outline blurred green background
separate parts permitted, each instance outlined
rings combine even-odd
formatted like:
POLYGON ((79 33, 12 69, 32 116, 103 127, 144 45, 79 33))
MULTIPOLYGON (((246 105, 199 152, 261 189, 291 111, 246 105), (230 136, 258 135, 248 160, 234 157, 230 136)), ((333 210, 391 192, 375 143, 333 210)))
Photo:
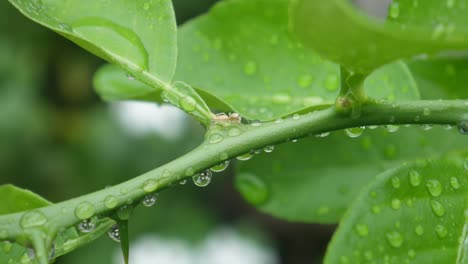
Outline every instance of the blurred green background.
MULTIPOLYGON (((106 104, 99 99, 92 87, 92 75, 104 62, 73 44, 64 38, 26 19, 6 1, 0 1, 0 184, 9 183, 32 190, 53 202, 57 202, 98 190, 134 177, 169 161, 187 152, 202 141, 203 128, 176 109, 169 106, 159 107, 151 104, 125 103, 106 104)), ((319 263, 335 227, 306 224, 288 223, 259 213, 244 201, 233 187, 232 165, 226 172, 216 176, 207 188, 197 188, 190 182, 159 194, 157 204, 150 209, 138 208, 130 221, 131 237, 131 258, 133 264, 157 263, 162 264, 197 264, 201 263, 232 264, 319 263)), ((71 264, 86 263, 121 264, 118 244, 105 236, 97 241, 57 260, 56 263, 71 264)), ((179 24, 207 10, 217 0, 173 0, 179 24)))

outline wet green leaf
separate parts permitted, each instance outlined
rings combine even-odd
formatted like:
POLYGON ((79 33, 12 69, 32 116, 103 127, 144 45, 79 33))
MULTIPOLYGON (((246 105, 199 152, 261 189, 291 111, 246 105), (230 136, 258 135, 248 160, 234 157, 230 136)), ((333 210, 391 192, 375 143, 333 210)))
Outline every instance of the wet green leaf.
POLYGON ((330 223, 338 222, 349 205, 354 199, 362 187, 368 183, 379 173, 392 166, 399 164, 403 161, 439 155, 444 152, 463 147, 468 147, 468 141, 454 129, 446 132, 443 128, 434 128, 430 131, 423 131, 420 127, 408 128, 401 127, 398 132, 390 133, 381 127, 375 130, 366 129, 361 137, 355 138, 349 138, 344 131, 333 132, 330 136, 323 138, 308 138, 300 140, 296 143, 289 143, 277 146, 273 153, 266 153, 255 156, 251 161, 239 163, 236 185, 241 194, 251 203, 262 211, 278 217, 292 221, 330 223))
POLYGON ((347 0, 332 0, 328 1, 312 0, 294 0, 291 5, 291 29, 305 45, 315 50, 327 58, 339 63, 354 71, 363 72, 369 72, 385 64, 397 59, 410 57, 422 54, 433 54, 448 50, 463 50, 468 48, 468 6, 465 1, 419 1, 405 0, 395 1, 389 9, 389 18, 387 23, 368 16, 359 11, 347 0))
POLYGON ((97 2, 92 0, 76 1, 51 0, 45 1, 9 0, 13 5, 29 18, 55 31, 102 58, 119 66, 137 77, 143 74, 148 75, 154 81, 150 84, 155 87, 157 84, 170 83, 174 74, 177 54, 176 23, 171 1, 167 0, 130 1, 122 0, 112 1, 106 0, 97 2))
POLYGON ((324 263, 456 263, 466 263, 468 255, 466 251, 467 233, 467 225, 466 212, 468 199, 468 170, 464 169, 461 163, 450 160, 439 160, 412 163, 388 171, 380 175, 367 187, 360 194, 341 223, 330 244, 324 263))
MULTIPOLYGON (((326 106, 334 102, 340 85, 339 70, 338 65, 322 60, 315 52, 305 49, 289 35, 287 30, 288 16, 288 5, 286 0, 257 0, 251 1, 238 0, 224 2, 215 6, 209 13, 194 20, 181 27, 179 34, 179 63, 176 78, 192 85, 211 107, 224 111, 236 111, 248 119, 270 120, 309 108, 326 106)), ((413 80, 404 63, 395 63, 379 70, 367 80, 366 87, 370 96, 391 99, 415 99, 419 96, 413 80)), ((159 92, 146 92, 151 90, 142 86, 137 82, 126 80, 124 73, 118 73, 118 69, 106 67, 97 74, 95 83, 102 97, 108 99, 124 99, 127 92, 129 99, 158 100, 159 92)))

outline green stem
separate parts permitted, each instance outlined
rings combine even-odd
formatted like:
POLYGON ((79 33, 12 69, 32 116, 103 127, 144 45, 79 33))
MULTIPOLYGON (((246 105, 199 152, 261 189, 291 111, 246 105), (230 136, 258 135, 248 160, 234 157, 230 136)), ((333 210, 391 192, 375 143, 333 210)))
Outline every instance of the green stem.
POLYGON ((365 93, 364 82, 368 74, 359 74, 351 72, 344 67, 342 65, 340 68, 341 87, 340 92, 335 104, 336 110, 340 113, 351 115, 354 118, 358 117, 361 114, 360 109, 362 105, 366 102, 367 98, 365 93))
MULTIPOLYGON (((259 149, 267 145, 277 144, 293 139, 335 130, 368 125, 403 124, 448 124, 457 125, 468 120, 468 100, 455 100, 453 101, 419 101, 399 103, 375 102, 368 102, 362 105, 361 114, 358 118, 354 119, 339 114, 334 107, 304 115, 299 118, 292 118, 279 122, 273 122, 265 123, 259 126, 250 126, 238 124, 232 124, 216 132, 218 136, 213 141, 210 137, 202 144, 190 152, 173 161, 133 179, 112 187, 35 210, 47 218, 46 222, 37 227, 43 230, 59 230, 82 221, 75 215, 75 208, 85 202, 94 206, 94 215, 104 215, 115 210, 119 207, 139 200, 150 192, 157 191, 170 186, 189 176, 218 164, 222 161, 236 157, 253 149, 259 149), (105 202, 110 196, 118 200, 111 209, 105 202), (238 133, 230 133, 232 129, 237 129, 238 133)), ((0 231, 7 231, 7 238, 14 239, 21 238, 25 232, 20 224, 25 212, 0 216, 0 231)))

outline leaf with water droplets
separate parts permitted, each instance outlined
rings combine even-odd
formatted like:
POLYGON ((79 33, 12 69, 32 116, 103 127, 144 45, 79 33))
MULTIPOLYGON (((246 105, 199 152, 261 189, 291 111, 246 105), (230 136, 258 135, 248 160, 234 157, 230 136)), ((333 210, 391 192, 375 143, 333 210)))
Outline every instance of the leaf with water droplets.
MULTIPOLYGON (((327 137, 312 137, 301 140, 300 144, 288 144, 278 145, 273 153, 258 155, 252 160, 238 163, 236 181, 236 186, 245 199, 257 207, 262 211, 290 221, 332 223, 338 223, 348 206, 358 194, 360 189, 367 184, 379 173, 404 161, 441 155, 443 153, 462 148, 468 148, 468 141, 461 135, 454 130, 447 131, 440 127, 436 127, 430 131, 422 131, 416 127, 402 127, 399 131, 392 133, 383 128, 373 129, 366 129, 359 138, 348 138, 343 131, 333 132, 327 137), (260 195, 269 199, 255 199, 260 195)), ((395 178, 390 181, 390 186, 396 190, 400 190, 405 183, 426 188, 426 181, 421 180, 423 175, 413 172, 408 179, 395 178)), ((393 208, 403 207, 407 201, 399 199, 393 202, 393 208)), ((383 210, 382 206, 376 204, 373 210, 378 212, 383 210)), ((433 192, 438 195, 437 185, 433 192)))
MULTIPOLYGON (((288 32, 288 1, 280 0, 252 0, 250 1, 224 1, 214 6, 209 13, 185 24, 179 29, 179 56, 176 78, 192 85, 212 107, 224 111, 234 111, 251 120, 257 119, 263 121, 276 119, 296 112, 325 107, 333 103, 338 94, 340 85, 339 66, 323 59, 314 52, 303 48, 288 32)), ((419 99, 419 94, 409 71, 403 63, 396 63, 383 68, 368 78, 365 86, 371 97, 393 99, 419 99)))
POLYGON ((80 1, 65 1, 59 0, 41 1, 11 0, 9 1, 26 16, 40 24, 47 27, 68 38, 89 51, 110 62, 117 64, 137 79, 144 80, 149 85, 157 87, 171 82, 175 71, 177 52, 176 22, 171 0, 147 0, 146 4, 148 8, 144 8, 143 3, 139 1, 116 0, 112 1, 105 0, 101 1, 88 0, 80 1))
POLYGON ((466 232, 467 220, 465 216, 465 211, 468 207, 468 172, 463 170, 461 163, 462 158, 455 155, 441 159, 415 162, 392 169, 381 174, 367 187, 363 189, 343 219, 330 244, 325 259, 325 263, 340 263, 340 259, 346 257, 350 263, 385 263, 385 259, 392 259, 391 263, 404 263, 410 261, 410 263, 465 263, 464 255, 466 250, 464 245, 468 239, 466 232), (423 184, 413 184, 416 177, 424 183, 430 183, 431 188, 442 189, 442 192, 436 191, 437 197, 423 184), (457 177, 460 185, 459 189, 451 188, 451 177, 457 177), (397 177, 402 182, 397 189, 393 187, 393 182, 397 177), (365 224, 367 232, 365 238, 358 232, 365 224), (363 252, 372 252, 373 258, 368 260, 363 252), (371 209, 377 205, 382 209, 376 212, 371 209), (400 201, 397 207, 395 201, 400 201))
POLYGON ((327 1, 313 0, 294 0, 291 5, 291 28, 303 43, 330 59, 358 72, 369 72, 381 66, 397 59, 410 57, 421 54, 432 54, 447 50, 463 50, 468 48, 468 6, 465 1, 456 1, 456 7, 450 7, 443 1, 423 1, 403 0, 395 1, 390 7, 388 21, 384 22, 366 15, 352 6, 351 1, 343 0, 331 0, 327 1))

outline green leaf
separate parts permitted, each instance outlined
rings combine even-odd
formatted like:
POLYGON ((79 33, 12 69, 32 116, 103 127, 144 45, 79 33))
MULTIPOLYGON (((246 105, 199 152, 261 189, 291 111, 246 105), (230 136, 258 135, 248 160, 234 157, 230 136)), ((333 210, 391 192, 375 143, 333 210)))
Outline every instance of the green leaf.
POLYGON ((418 84, 423 99, 455 99, 468 98, 468 89, 466 89, 466 76, 468 76, 468 58, 464 57, 459 58, 443 58, 427 60, 421 60, 410 62, 409 66, 418 84))
POLYGON ((131 76, 128 75, 117 66, 110 64, 108 64, 101 67, 95 74, 93 79, 93 83, 97 93, 101 96, 102 99, 107 101, 126 100, 144 100, 149 101, 162 102, 161 93, 163 89, 155 89, 136 80, 131 76))
POLYGON ((146 80, 147 84, 157 87, 167 86, 172 80, 175 70, 177 53, 176 28, 176 23, 171 1, 167 0, 128 1, 124 0, 104 1, 85 0, 81 1, 47 0, 40 1, 10 0, 13 5, 29 18, 61 34, 91 52, 108 61, 118 65, 138 78, 146 80))
POLYGON ((447 50, 462 50, 468 48, 468 5, 463 1, 418 1, 406 0, 394 1, 389 11, 390 18, 388 24, 368 16, 359 11, 347 0, 332 0, 328 1, 312 0, 294 0, 291 5, 291 29, 305 45, 315 50, 327 58, 341 64, 354 71, 366 73, 397 59, 410 57, 422 54, 433 54, 447 50))
POLYGON ((262 154, 254 157, 251 161, 240 163, 236 177, 236 187, 247 200, 262 211, 277 217, 292 221, 309 222, 332 223, 339 221, 351 201, 355 199, 360 189, 373 179, 377 174, 392 166, 399 164, 403 161, 424 157, 437 156, 444 152, 463 147, 468 147, 468 142, 463 135, 459 135, 455 130, 446 131, 441 128, 435 128, 430 131, 424 131, 420 128, 402 128, 398 132, 390 133, 381 128, 374 130, 366 129, 363 135, 357 138, 350 138, 342 131, 333 132, 330 136, 323 138, 306 138, 294 144, 290 143, 277 146, 275 152, 262 154))
POLYGON ((52 203, 43 198, 36 194, 28 190, 22 189, 9 184, 5 185, 0 185, 0 196, 2 200, 0 204, 0 214, 9 214, 28 210, 43 207, 52 204, 52 203))
MULTIPOLYGON (((179 58, 176 78, 189 83, 200 92, 211 106, 227 106, 222 111, 235 111, 249 119, 270 120, 310 108, 323 107, 332 104, 337 96, 340 82, 338 65, 323 60, 314 52, 304 48, 288 34, 288 0, 233 0, 222 2, 217 5, 208 13, 182 26, 179 31, 179 58)), ((384 69, 370 78, 376 82, 366 86, 371 93, 375 89, 385 89, 387 93, 374 92, 382 96, 399 97, 399 93, 412 92, 412 79, 404 65, 398 63, 384 69), (384 87, 379 85, 381 79, 387 79, 384 87)))
POLYGON ((464 169, 461 163, 449 160, 439 160, 413 163, 390 170, 378 176, 376 180, 363 190, 342 221, 329 246, 324 263, 460 263, 466 263, 466 243, 468 239, 466 231, 468 226, 465 210, 468 209, 468 170, 464 169))

